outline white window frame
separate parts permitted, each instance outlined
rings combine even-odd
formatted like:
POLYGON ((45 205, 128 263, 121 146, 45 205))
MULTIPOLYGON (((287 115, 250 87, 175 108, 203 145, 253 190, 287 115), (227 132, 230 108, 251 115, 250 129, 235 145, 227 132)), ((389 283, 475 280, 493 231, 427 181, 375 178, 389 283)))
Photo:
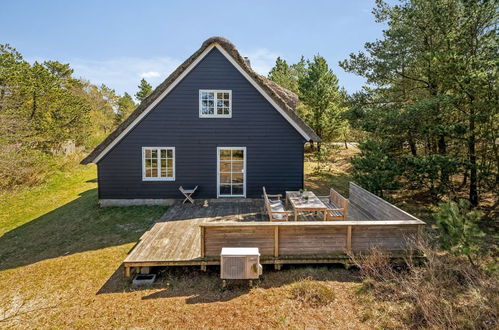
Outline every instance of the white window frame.
POLYGON ((229 197, 242 198, 240 197, 246 198, 246 189, 247 183, 246 179, 247 167, 246 168, 247 162, 247 148, 245 147, 217 147, 217 198, 221 198, 219 197, 226 198, 224 197, 231 198, 229 197), (221 195, 220 192, 220 151, 222 150, 243 150, 244 152, 244 159, 243 186, 243 194, 241 195, 221 195))
POLYGON ((176 158, 175 147, 157 147, 151 146, 153 147, 142 147, 142 180, 145 181, 175 181, 176 173, 176 158), (172 171, 173 176, 171 177, 146 177, 145 155, 145 151, 148 149, 156 149, 158 153, 158 159, 157 163, 158 168, 157 169, 159 175, 161 172, 160 164, 161 162, 161 150, 172 150, 173 154, 173 167, 172 171))
POLYGON ((201 89, 203 90, 199 90, 199 117, 202 118, 231 118, 232 116, 232 91, 230 90, 213 90, 201 89), (216 97, 217 93, 228 93, 229 95, 229 114, 217 114, 217 99, 216 97), (214 114, 203 114, 202 111, 202 93, 214 93, 214 114))

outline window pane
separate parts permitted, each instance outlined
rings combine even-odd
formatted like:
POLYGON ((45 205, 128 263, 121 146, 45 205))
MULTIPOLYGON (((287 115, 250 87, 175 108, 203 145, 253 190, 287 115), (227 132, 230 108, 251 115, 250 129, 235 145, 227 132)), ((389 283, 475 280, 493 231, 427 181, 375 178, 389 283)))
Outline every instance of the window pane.
POLYGON ((166 158, 167 151, 166 149, 162 149, 160 150, 161 154, 161 158, 163 159, 166 158))
POLYGON ((158 156, 157 150, 156 149, 152 149, 151 152, 151 158, 157 158, 158 156))
POLYGON ((151 168, 151 176, 154 177, 158 177, 158 172, 157 168, 153 168, 152 170, 151 168))
POLYGON ((231 183, 231 173, 221 173, 220 176, 220 182, 223 183, 231 183))
POLYGON ((166 168, 161 168, 161 177, 166 177, 167 176, 167 172, 166 168))
POLYGON ((243 185, 241 184, 234 184, 236 185, 232 185, 232 194, 235 195, 243 195, 243 185))
POLYGON ((169 158, 173 158, 173 150, 172 149, 168 149, 167 152, 167 157, 169 158))
POLYGON ((145 162, 145 167, 148 168, 152 167, 152 160, 150 159, 146 159, 145 162))
POLYGON ((169 169, 173 169, 173 159, 168 159, 167 162, 167 166, 169 169))
POLYGON ((231 185, 227 184, 221 184, 220 187, 220 194, 225 195, 230 195, 231 193, 231 185))
POLYGON ((231 150, 223 149, 221 150, 220 151, 220 159, 223 160, 230 160, 231 158, 231 150))
POLYGON ((242 172, 244 167, 244 162, 242 161, 233 161, 232 164, 232 172, 242 172))
POLYGON ((146 169, 145 174, 146 177, 151 177, 152 176, 152 172, 151 169, 146 169))
POLYGON ((229 113, 230 115, 229 110, 228 108, 224 108, 223 110, 223 114, 228 115, 229 113))
POLYGON ((220 164, 220 172, 231 172, 231 162, 229 161, 221 161, 220 164))
POLYGON ((145 149, 145 156, 146 158, 150 158, 151 156, 151 150, 149 149, 145 149))
POLYGON ((167 171, 167 176, 169 177, 173 177, 173 168, 168 168, 167 171))
POLYGON ((233 173, 232 176, 232 183, 236 183, 241 184, 243 183, 243 173, 233 173))
POLYGON ((161 169, 166 169, 166 164, 167 166, 166 159, 161 159, 160 165, 161 169))
POLYGON ((242 150, 232 150, 232 160, 243 160, 244 151, 242 150))
POLYGON ((157 159, 152 159, 150 160, 151 162, 151 166, 154 168, 156 168, 158 163, 157 159))

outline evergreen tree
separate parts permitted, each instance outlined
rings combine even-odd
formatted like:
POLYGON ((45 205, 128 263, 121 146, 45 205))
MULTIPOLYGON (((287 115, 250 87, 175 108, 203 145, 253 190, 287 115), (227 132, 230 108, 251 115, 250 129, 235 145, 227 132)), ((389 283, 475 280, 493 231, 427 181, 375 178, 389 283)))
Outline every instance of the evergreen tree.
POLYGON ((352 125, 362 128, 371 133, 370 140, 387 142, 387 156, 394 157, 405 165, 408 182, 429 182, 426 186, 436 195, 448 194, 457 188, 453 177, 460 172, 464 184, 468 185, 469 200, 474 207, 478 205, 479 187, 493 189, 499 181, 499 165, 498 148, 495 142, 499 129, 496 118, 498 111, 498 94, 497 55, 499 48, 497 29, 497 20, 499 5, 497 1, 435 0, 404 0, 393 7, 379 0, 374 12, 377 21, 388 24, 383 39, 365 44, 366 51, 351 55, 349 60, 339 63, 345 70, 364 76, 369 84, 364 91, 353 96, 349 113, 352 125))
POLYGON ((137 93, 135 95, 136 99, 140 102, 142 102, 145 98, 151 94, 153 90, 151 85, 144 79, 141 79, 140 83, 138 87, 139 89, 137 93))
POLYGON ((136 105, 133 99, 129 94, 125 92, 123 96, 118 99, 117 106, 117 110, 115 116, 115 125, 118 125, 126 119, 134 109, 135 109, 136 105))
POLYGON ((301 101, 306 105, 308 110, 305 115, 305 120, 309 125, 319 136, 324 141, 328 141, 337 133, 342 121, 342 114, 343 110, 342 105, 341 96, 338 84, 338 79, 329 67, 325 59, 317 54, 313 60, 308 62, 308 67, 305 73, 298 81, 301 101))

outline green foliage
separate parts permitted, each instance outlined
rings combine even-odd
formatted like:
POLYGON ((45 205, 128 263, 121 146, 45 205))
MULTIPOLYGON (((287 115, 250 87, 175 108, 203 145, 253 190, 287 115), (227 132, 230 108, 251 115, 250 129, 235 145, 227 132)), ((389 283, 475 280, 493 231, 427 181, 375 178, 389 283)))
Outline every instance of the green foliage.
POLYGON ((313 60, 307 62, 308 65, 306 73, 298 80, 301 101, 307 106, 308 110, 305 114, 305 120, 309 125, 319 136, 324 141, 330 141, 338 133, 338 129, 344 122, 342 116, 344 110, 342 102, 342 95, 339 90, 338 79, 329 67, 326 61, 323 57, 316 55, 313 60))
POLYGON ((136 105, 133 99, 129 94, 125 92, 123 96, 118 99, 117 105, 117 109, 115 119, 115 124, 118 125, 128 117, 131 113, 135 109, 136 105))
POLYGON ((477 211, 470 211, 470 203, 465 200, 461 200, 457 203, 451 201, 440 204, 440 209, 435 215, 436 222, 440 230, 439 240, 443 248, 453 253, 461 255, 465 255, 472 261, 471 256, 480 251, 479 238, 485 235, 480 229, 478 225, 481 219, 481 214, 477 211))
POLYGON ((143 78, 143 80, 142 78, 138 87, 139 89, 135 96, 139 103, 143 101, 145 98, 151 94, 153 90, 151 85, 143 78))
POLYGON ((268 78, 276 83, 281 86, 297 94, 299 93, 299 89, 298 84, 299 79, 304 76, 307 70, 306 65, 305 59, 302 57, 299 62, 294 64, 288 65, 285 60, 278 57, 275 65, 268 74, 268 78))
POLYGON ((401 168, 396 159, 388 153, 386 144, 378 143, 372 141, 368 141, 358 145, 361 152, 359 156, 353 157, 351 161, 353 166, 353 177, 354 181, 366 189, 382 197, 385 190, 397 189, 400 185, 396 180, 397 176, 401 173, 401 168))
MULTIPOLYGON (((21 54, 8 45, 0 45, 0 176, 0 190, 23 185, 32 185, 40 182, 51 173, 56 158, 52 154, 58 154, 66 142, 71 141, 77 146, 93 147, 116 126, 115 119, 119 104, 115 91, 103 85, 99 87, 72 77, 73 71, 69 65, 54 61, 36 62, 31 64, 24 60, 21 54)), ((123 110, 129 110, 126 106, 123 110)))
POLYGON ((376 21, 386 24, 387 28, 382 39, 365 44, 365 50, 340 63, 345 70, 358 74, 366 78, 369 86, 349 98, 350 109, 347 115, 353 128, 367 130, 370 140, 383 141, 391 146, 391 154, 408 169, 407 176, 399 179, 407 181, 422 179, 428 190, 433 193, 448 194, 458 188, 452 177, 457 174, 467 178, 469 199, 473 206, 478 206, 478 189, 494 189, 499 181, 499 164, 497 140, 499 129, 498 112, 499 108, 497 58, 499 43, 497 28, 499 1, 429 0, 403 0, 392 6, 379 0, 374 11, 376 21))

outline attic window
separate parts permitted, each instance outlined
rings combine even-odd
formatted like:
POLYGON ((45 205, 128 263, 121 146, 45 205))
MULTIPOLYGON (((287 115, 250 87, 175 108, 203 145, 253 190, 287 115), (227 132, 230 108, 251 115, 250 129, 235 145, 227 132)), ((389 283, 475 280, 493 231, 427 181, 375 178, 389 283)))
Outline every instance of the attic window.
POLYGON ((199 118, 231 118, 231 103, 232 99, 230 90, 199 90, 199 118))

